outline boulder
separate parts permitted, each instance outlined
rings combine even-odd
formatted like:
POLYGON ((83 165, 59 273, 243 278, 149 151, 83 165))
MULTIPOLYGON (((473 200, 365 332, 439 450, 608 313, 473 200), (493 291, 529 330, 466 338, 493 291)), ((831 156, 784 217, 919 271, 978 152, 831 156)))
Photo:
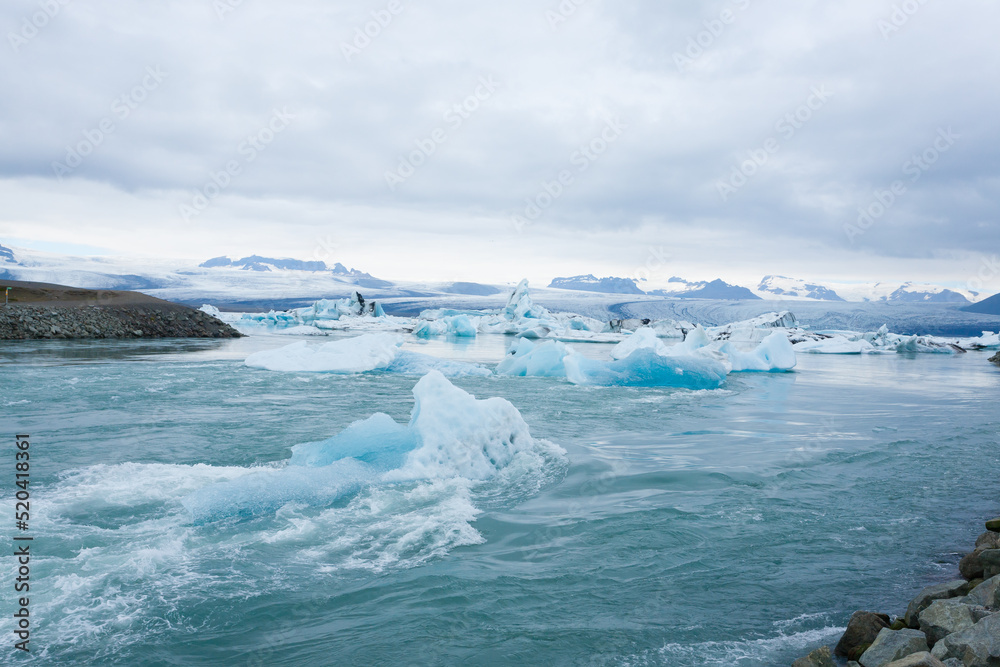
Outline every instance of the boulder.
POLYGON ((947 667, 943 662, 936 658, 930 652, 922 652, 912 654, 902 659, 887 664, 886 667, 947 667))
POLYGON ((905 620, 908 627, 914 629, 919 627, 918 617, 921 612, 929 606, 933 601, 941 599, 948 599, 966 595, 969 591, 968 581, 962 580, 954 580, 944 583, 930 586, 923 589, 908 605, 905 615, 905 620))
POLYGON ((988 549, 982 551, 979 555, 979 559, 984 568, 984 578, 987 579, 1000 575, 1000 549, 988 549))
POLYGON ((974 551, 962 558, 959 565, 961 575, 967 579, 972 579, 984 577, 984 566, 980 558, 982 553, 987 550, 1000 549, 1000 532, 989 530, 978 537, 974 551))
POLYGON ((932 646, 949 634, 962 631, 972 627, 979 620, 975 617, 971 606, 967 605, 956 599, 936 600, 919 615, 919 623, 920 629, 926 636, 928 644, 932 646))
POLYGON ((870 645, 878 635, 881 630, 888 627, 890 623, 888 615, 862 611, 857 611, 851 616, 844 634, 836 645, 834 652, 837 656, 852 657, 851 652, 854 648, 865 645, 870 645))
POLYGON ((831 654, 829 646, 823 646, 806 656, 795 661, 791 667, 836 667, 831 654))
POLYGON ((958 658, 965 667, 995 667, 1000 664, 1000 614, 993 614, 981 620, 970 628, 947 636, 935 645, 932 654, 940 660, 945 661, 954 658, 958 658))
MULTIPOLYGON (((996 532, 1000 533, 1000 518, 995 518, 987 521, 985 525, 988 531, 996 532)), ((1000 353, 997 354, 1000 355, 1000 353)))
POLYGON ((895 631, 885 628, 879 633, 872 645, 861 657, 859 661, 863 667, 881 667, 915 653, 928 651, 927 639, 920 630, 906 629, 895 631))
POLYGON ((966 604, 982 606, 993 609, 1000 609, 1000 576, 996 576, 981 583, 961 600, 966 604))

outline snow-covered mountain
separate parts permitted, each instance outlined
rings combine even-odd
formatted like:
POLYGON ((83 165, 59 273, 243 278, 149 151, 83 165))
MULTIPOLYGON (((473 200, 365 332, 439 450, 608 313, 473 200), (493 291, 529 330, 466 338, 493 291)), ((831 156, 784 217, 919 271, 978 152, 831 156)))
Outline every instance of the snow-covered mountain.
POLYGON ((559 277, 552 280, 548 287, 551 288, 614 294, 644 294, 645 292, 638 287, 633 279, 614 277, 597 278, 591 274, 568 277, 559 277))
POLYGON ((845 301, 835 291, 825 286, 783 276, 769 275, 764 277, 758 285, 755 291, 761 298, 772 299, 776 296, 785 299, 802 299, 828 301, 845 301))
POLYGON ((644 291, 636 283, 634 279, 614 277, 597 278, 591 274, 577 276, 556 278, 551 281, 549 288, 583 291, 608 294, 621 294, 644 295, 683 299, 696 298, 705 299, 741 300, 746 299, 755 300, 760 298, 748 289, 727 283, 721 280, 694 282, 689 282, 680 278, 674 277, 669 280, 669 288, 644 291))
POLYGON ((8 262, 13 263, 17 263, 14 255, 13 250, 2 245, 0 245, 0 263, 4 263, 8 262))
POLYGON ((753 300, 759 300, 761 297, 744 287, 730 284, 718 279, 712 281, 690 282, 678 277, 671 277, 668 282, 671 286, 667 289, 660 289, 646 292, 650 295, 668 298, 689 299, 753 300))
POLYGON ((979 300, 980 294, 964 290, 954 290, 938 285, 909 282, 899 283, 876 282, 859 284, 837 283, 825 283, 848 301, 876 301, 910 303, 968 303, 979 300))
POLYGON ((227 256, 216 257, 199 264, 199 268, 212 269, 234 269, 257 272, 294 271, 315 273, 320 272, 328 272, 337 277, 346 279, 364 287, 374 288, 391 287, 393 283, 378 279, 368 273, 353 269, 348 269, 342 264, 338 262, 332 268, 327 266, 324 261, 307 261, 290 258, 275 258, 253 255, 236 260, 232 260, 227 256))

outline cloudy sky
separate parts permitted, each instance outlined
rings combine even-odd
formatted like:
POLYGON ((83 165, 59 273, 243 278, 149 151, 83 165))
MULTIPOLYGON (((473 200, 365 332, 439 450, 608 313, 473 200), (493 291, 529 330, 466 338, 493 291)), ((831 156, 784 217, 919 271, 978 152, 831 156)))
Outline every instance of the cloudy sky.
MULTIPOLYGON (((978 275, 1000 249, 1000 85, 999 5, 987 0, 728 0, 697 3, 593 0, 474 3, 443 0, 306 1, 218 0, 157 1, 9 0, 0 7, 0 142, 0 243, 46 249, 199 259, 256 253, 340 261, 389 279, 539 280, 580 273, 648 277, 655 283, 672 275, 754 282, 767 272, 814 279, 935 281, 961 285, 978 275)), ((987 275, 985 291, 1000 291, 1000 276, 987 275)))

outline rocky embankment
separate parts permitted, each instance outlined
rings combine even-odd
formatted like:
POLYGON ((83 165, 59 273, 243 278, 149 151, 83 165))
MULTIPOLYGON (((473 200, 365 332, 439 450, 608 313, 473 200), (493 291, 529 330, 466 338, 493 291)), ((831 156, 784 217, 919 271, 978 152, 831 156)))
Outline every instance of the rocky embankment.
POLYGON ((153 306, 108 306, 56 307, 17 305, 0 306, 0 339, 86 339, 109 338, 166 338, 170 337, 231 338, 242 336, 235 329, 215 318, 199 311, 187 308, 165 308, 153 306))
POLYGON ((229 338, 242 336, 236 330, 214 317, 183 305, 165 301, 138 292, 84 289, 52 284, 15 281, 0 281, 0 339, 166 338, 170 337, 229 338), (10 303, 4 303, 4 292, 10 303))
POLYGON ((961 578, 925 588, 910 602, 904 614, 892 620, 885 614, 862 611, 853 614, 843 635, 833 651, 825 646, 794 662, 792 667, 835 667, 834 655, 848 659, 851 667, 1000 667, 1000 518, 985 522, 987 530, 976 541, 975 549, 961 560, 959 567, 961 578))

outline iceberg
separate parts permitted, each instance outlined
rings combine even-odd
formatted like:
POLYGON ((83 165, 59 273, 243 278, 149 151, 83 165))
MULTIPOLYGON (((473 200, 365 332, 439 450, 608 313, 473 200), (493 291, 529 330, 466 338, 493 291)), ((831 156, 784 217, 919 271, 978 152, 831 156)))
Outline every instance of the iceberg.
POLYGON ((477 328, 468 315, 462 314, 445 316, 437 320, 421 321, 413 330, 414 336, 425 338, 433 336, 448 335, 459 337, 469 337, 473 338, 477 336, 477 328))
POLYGON ((404 340, 400 335, 386 334, 371 334, 325 343, 317 347, 311 346, 304 340, 278 349, 261 351, 250 355, 245 361, 245 366, 275 371, 295 372, 358 373, 387 368, 394 360, 404 340))
POLYGON ((527 424, 513 405, 501 397, 480 400, 451 384, 443 375, 433 370, 418 381, 413 390, 415 402, 408 425, 400 424, 381 412, 352 424, 330 439, 293 446, 291 458, 281 467, 258 469, 240 477, 211 484, 186 496, 182 502, 197 524, 229 517, 250 517, 274 512, 289 503, 324 507, 371 487, 440 480, 457 480, 468 489, 492 479, 531 475, 543 478, 546 470, 565 462, 565 451, 552 443, 532 438, 527 424))
POLYGON ((638 349, 652 349, 658 353, 664 355, 669 354, 667 345, 659 339, 657 331, 650 327, 643 327, 636 330, 623 341, 615 346, 612 350, 611 355, 612 359, 617 360, 624 359, 638 349))
POLYGON ((767 337, 751 352, 744 352, 734 349, 731 343, 725 343, 720 349, 728 358, 734 372, 744 372, 748 371, 771 372, 789 371, 795 368, 797 362, 794 349, 784 332, 776 331, 767 337))
POLYGON ((520 338, 510 347, 506 356, 498 365, 496 369, 498 374, 510 376, 530 377, 566 377, 565 358, 573 353, 572 348, 561 342, 555 341, 545 341, 537 344, 526 338, 520 338))
POLYGON ((607 362, 589 359, 575 354, 564 359, 567 378, 575 384, 585 385, 645 387, 673 387, 695 389, 715 389, 721 386, 727 375, 727 368, 718 361, 706 357, 684 356, 664 356, 649 348, 639 348, 623 359, 607 362))
POLYGON ((528 283, 527 279, 522 279, 512 292, 504 309, 503 314, 506 319, 513 321, 524 319, 539 319, 543 318, 549 314, 548 310, 542 307, 534 305, 528 291, 528 283))
POLYGON ((796 352, 816 354, 855 355, 875 352, 876 348, 868 341, 863 339, 852 340, 844 336, 836 335, 814 340, 808 340, 796 343, 793 346, 796 352))
POLYGON ((385 333, 376 333, 338 340, 314 346, 303 340, 277 349, 258 352, 249 355, 244 363, 249 367, 281 372, 314 372, 352 374, 379 370, 394 373, 423 375, 431 371, 437 371, 451 377, 493 375, 490 370, 476 364, 452 361, 401 349, 403 337, 397 334, 385 333))
MULTIPOLYGON (((728 369, 720 362, 707 356, 699 357, 688 355, 667 355, 659 353, 655 347, 639 347, 649 341, 648 334, 640 334, 630 352, 627 347, 617 351, 621 358, 610 361, 593 360, 578 354, 569 346, 557 341, 545 341, 537 344, 523 337, 515 342, 496 369, 498 374, 512 376, 565 377, 574 384, 605 386, 685 387, 695 389, 717 388, 725 379, 728 369)), ((657 344, 662 345, 655 336, 651 339, 657 344)))

